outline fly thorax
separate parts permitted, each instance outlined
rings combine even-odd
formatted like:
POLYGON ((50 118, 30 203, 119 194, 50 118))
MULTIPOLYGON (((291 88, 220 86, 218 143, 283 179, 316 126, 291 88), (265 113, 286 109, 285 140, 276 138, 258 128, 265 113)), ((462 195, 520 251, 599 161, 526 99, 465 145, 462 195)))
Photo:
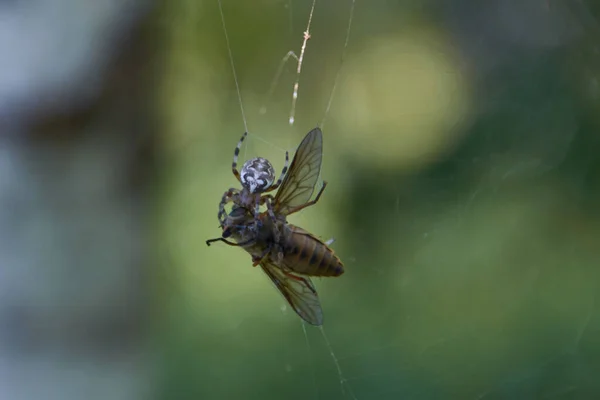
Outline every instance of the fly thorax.
POLYGON ((275 179, 275 174, 274 169, 269 161, 264 158, 259 157, 253 158, 245 162, 240 173, 242 185, 252 193, 261 193, 263 192, 272 185, 275 179))

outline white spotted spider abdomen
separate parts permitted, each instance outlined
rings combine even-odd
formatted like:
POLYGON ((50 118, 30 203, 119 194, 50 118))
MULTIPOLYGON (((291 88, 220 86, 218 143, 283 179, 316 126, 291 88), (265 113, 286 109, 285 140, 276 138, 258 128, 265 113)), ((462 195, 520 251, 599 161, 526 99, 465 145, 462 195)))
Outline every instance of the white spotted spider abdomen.
POLYGON ((256 157, 245 162, 242 168, 240 175, 242 185, 252 193, 262 193, 272 185, 275 180, 275 172, 273 167, 267 159, 260 157, 256 157))

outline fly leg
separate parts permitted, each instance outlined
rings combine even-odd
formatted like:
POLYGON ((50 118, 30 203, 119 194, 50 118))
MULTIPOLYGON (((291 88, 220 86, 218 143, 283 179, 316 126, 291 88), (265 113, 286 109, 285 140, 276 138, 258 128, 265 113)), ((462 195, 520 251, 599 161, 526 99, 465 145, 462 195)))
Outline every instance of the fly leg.
POLYGON ((253 255, 252 258, 253 263, 252 266, 255 267, 264 261, 269 255, 270 249, 271 251, 271 246, 269 246, 260 254, 262 255, 258 256, 253 255))
MULTIPOLYGON (((279 266, 283 265, 283 258, 284 256, 282 247, 278 244, 270 244, 261 254, 260 256, 252 256, 253 264, 254 267, 258 265, 270 256, 274 246, 276 246, 277 252, 277 265, 279 266)), ((273 261, 275 260, 270 260, 273 261)))
POLYGON ((305 208, 313 205, 317 203, 321 196, 328 182, 324 181, 323 180, 323 184, 315 199, 304 204, 298 206, 291 209, 287 212, 287 215, 297 212, 305 208))
POLYGON ((312 293, 316 295, 317 294, 316 290, 311 282, 305 278, 285 271, 283 269, 283 273, 288 277, 296 281, 303 283, 312 293))

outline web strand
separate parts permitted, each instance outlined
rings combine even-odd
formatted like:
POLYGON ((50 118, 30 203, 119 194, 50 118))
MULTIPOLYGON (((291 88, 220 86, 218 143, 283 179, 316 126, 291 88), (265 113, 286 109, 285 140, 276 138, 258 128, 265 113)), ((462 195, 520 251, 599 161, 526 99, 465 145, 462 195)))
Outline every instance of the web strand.
MULTIPOLYGON (((283 58, 280 63, 277 70, 275 75, 271 83, 269 90, 267 94, 267 102, 271 98, 273 94, 283 70, 284 67, 290 58, 295 59, 297 63, 299 60, 297 55, 293 51, 289 51, 283 58)), ((260 110, 261 115, 266 113, 266 105, 263 105, 260 110)))
MULTIPOLYGON (((236 87, 237 94, 239 103, 244 125, 245 132, 248 132, 248 127, 243 105, 241 93, 238 80, 236 71, 229 39, 226 27, 222 4, 221 0, 217 0, 218 2, 222 25, 226 42, 232 71, 236 87)), ((247 144, 246 147, 247 150, 247 144)))
MULTIPOLYGON (((316 2, 316 0, 313 0, 306 29, 303 35, 303 42, 299 56, 298 57, 294 51, 289 51, 283 58, 278 68, 267 95, 267 101, 270 99, 277 85, 284 66, 291 57, 297 62, 296 72, 296 80, 293 87, 292 102, 289 119, 289 125, 293 125, 295 121, 295 111, 298 95, 299 83, 302 67, 304 56, 306 49, 307 43, 310 38, 310 29, 316 2)), ((261 114, 266 113, 266 105, 263 105, 260 110, 261 114)), ((291 1, 289 6, 291 11, 291 1)))
POLYGON ((346 36, 344 45, 340 61, 340 66, 335 78, 334 83, 327 106, 322 120, 319 126, 322 129, 324 129, 324 125, 332 104, 335 94, 341 73, 342 67, 345 59, 351 31, 354 14, 355 4, 355 0, 352 0, 352 4, 351 6, 349 20, 346 32, 346 36))
POLYGON ((299 82, 302 66, 304 55, 306 48, 307 42, 310 38, 310 28, 314 11, 316 0, 313 0, 309 17, 306 30, 304 33, 304 38, 300 54, 298 58, 297 71, 297 76, 296 81, 294 85, 292 97, 292 105, 289 120, 289 124, 293 126, 295 119, 295 108, 298 95, 299 82))
MULTIPOLYGON (((308 350, 309 358, 311 362, 311 364, 313 364, 313 360, 312 353, 306 329, 305 322, 301 320, 301 323, 305 339, 306 345, 308 350)), ((318 387, 316 381, 315 371, 314 368, 311 368, 312 376, 313 383, 315 391, 315 398, 317 399, 319 398, 319 394, 318 387)))
POLYGON ((319 326, 319 330, 320 330, 326 344, 329 352, 331 356, 337 370, 341 388, 343 396, 347 394, 345 388, 347 385, 348 393, 353 400, 357 400, 357 399, 347 381, 340 366, 338 359, 334 353, 330 343, 325 333, 323 326, 319 326))

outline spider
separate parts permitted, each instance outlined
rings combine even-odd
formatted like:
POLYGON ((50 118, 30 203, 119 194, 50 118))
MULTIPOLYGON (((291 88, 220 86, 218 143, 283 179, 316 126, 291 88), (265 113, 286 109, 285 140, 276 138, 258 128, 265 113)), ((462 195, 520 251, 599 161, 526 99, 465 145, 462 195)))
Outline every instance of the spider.
POLYGON ((238 156, 243 142, 247 135, 246 131, 239 141, 235 149, 232 165, 232 171, 237 180, 241 183, 242 189, 231 188, 224 193, 220 203, 218 217, 221 227, 224 226, 227 216, 225 209, 227 203, 232 202, 239 207, 243 207, 253 212, 254 218, 254 228, 257 232, 259 222, 260 206, 266 204, 269 215, 275 222, 276 217, 272 209, 271 201, 274 196, 263 194, 277 189, 281 184, 288 168, 289 159, 289 155, 286 150, 285 163, 280 176, 274 184, 275 176, 274 168, 267 159, 260 157, 253 158, 246 161, 242 167, 241 172, 237 171, 237 166, 238 156))

